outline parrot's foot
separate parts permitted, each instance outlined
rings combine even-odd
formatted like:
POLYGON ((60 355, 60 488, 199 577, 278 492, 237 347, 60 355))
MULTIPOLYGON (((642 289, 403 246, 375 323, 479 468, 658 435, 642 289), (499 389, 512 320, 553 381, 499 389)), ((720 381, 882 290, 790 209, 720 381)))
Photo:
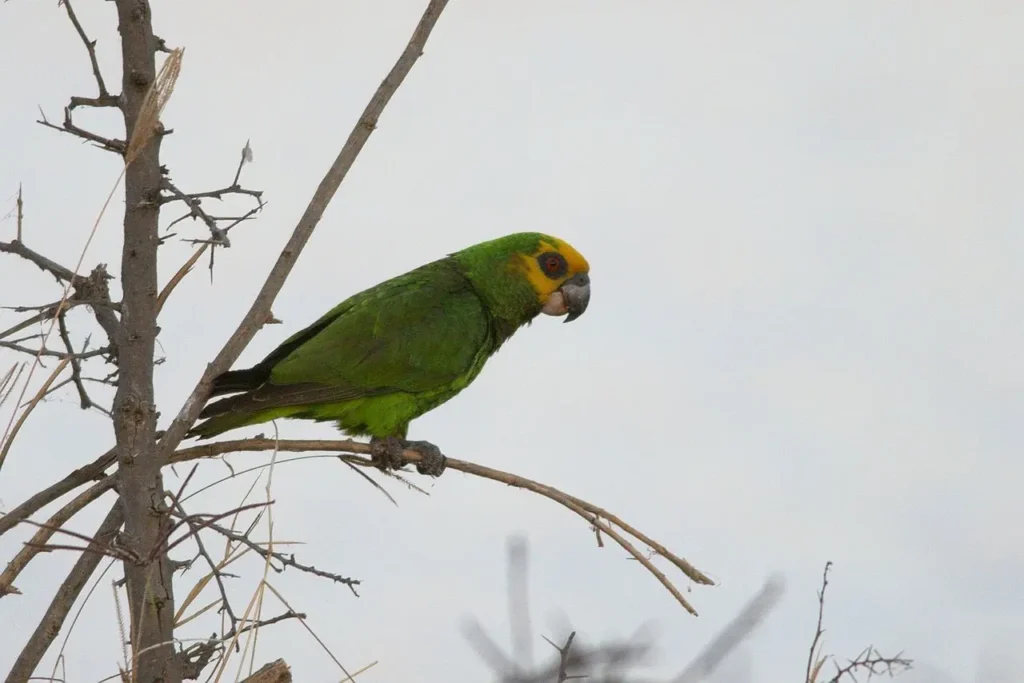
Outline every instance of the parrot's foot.
POLYGON ((420 454, 422 459, 416 463, 418 473, 436 477, 440 475, 446 468, 447 460, 438 447, 428 441, 409 441, 394 437, 381 438, 372 437, 370 441, 371 458, 375 466, 384 471, 391 470, 399 470, 407 464, 404 454, 405 449, 415 450, 420 454))
POLYGON ((371 459, 374 465, 383 471, 394 470, 399 470, 406 464, 403 452, 405 447, 402 440, 396 437, 388 437, 384 438, 372 437, 370 441, 371 459))
POLYGON ((422 457, 421 461, 416 464, 417 470, 420 474, 436 477, 441 475, 445 471, 448 461, 437 446, 427 441, 407 441, 405 444, 407 448, 417 451, 422 457))

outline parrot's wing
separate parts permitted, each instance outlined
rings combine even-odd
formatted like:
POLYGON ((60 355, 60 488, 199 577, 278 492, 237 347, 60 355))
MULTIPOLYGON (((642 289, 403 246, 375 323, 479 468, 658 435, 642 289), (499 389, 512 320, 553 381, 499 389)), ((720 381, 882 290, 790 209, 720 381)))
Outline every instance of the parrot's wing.
POLYGON ((441 260, 375 286, 344 302, 314 324, 290 338, 263 362, 273 364, 269 381, 249 396, 268 407, 337 402, 398 391, 420 394, 444 387, 465 375, 489 353, 490 315, 466 278, 449 263, 441 260))

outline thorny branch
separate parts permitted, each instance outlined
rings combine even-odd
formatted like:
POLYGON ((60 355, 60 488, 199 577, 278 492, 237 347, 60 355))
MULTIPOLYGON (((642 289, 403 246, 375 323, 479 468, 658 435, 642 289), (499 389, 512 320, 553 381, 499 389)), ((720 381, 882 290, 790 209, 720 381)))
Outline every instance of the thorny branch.
POLYGON ((856 673, 867 674, 868 680, 876 676, 886 675, 891 678, 903 672, 912 668, 912 660, 902 657, 902 652, 892 657, 885 656, 872 646, 868 646, 858 656, 841 667, 835 663, 836 672, 826 683, 840 683, 848 679, 857 683, 856 673))
POLYGON ((61 0, 60 4, 64 6, 70 20, 87 50, 94 77, 97 83, 99 96, 97 99, 113 99, 113 104, 102 106, 117 106, 117 97, 111 98, 104 81, 98 62, 95 49, 96 41, 89 39, 75 13, 71 4, 70 0, 61 0))
MULTIPOLYGON (((516 475, 465 461, 449 458, 448 463, 449 468, 534 492, 559 503, 577 514, 615 541, 657 578, 685 609, 695 614, 693 608, 679 590, 647 556, 639 551, 623 534, 630 536, 653 550, 655 554, 666 559, 697 584, 713 585, 712 580, 684 559, 676 555, 659 543, 607 510, 548 486, 516 475)), ((258 437, 249 439, 215 442, 183 449, 174 453, 170 459, 170 464, 244 451, 257 452, 261 451, 302 452, 318 451, 357 454, 370 454, 368 444, 351 440, 277 440, 258 437)), ((75 482, 104 469, 99 469, 109 456, 105 454, 95 462, 54 485, 53 489, 65 490, 75 482)), ((56 497, 49 493, 36 495, 32 504, 25 503, 12 512, 27 516, 56 497)), ((361 467, 374 468, 369 458, 348 455, 342 457, 347 462, 361 467)), ((417 462, 421 456, 417 451, 407 450, 404 454, 409 463, 417 462)), ((112 486, 115 478, 109 474, 98 486, 112 486)), ((6 518, 0 517, 0 534, 4 531, 6 518)), ((209 524, 210 528, 221 532, 215 525, 209 524)), ((16 518, 6 526, 18 523, 16 518)), ((334 575, 319 574, 333 579, 334 575)))
POLYGON ((355 587, 361 584, 361 580, 344 577, 338 574, 319 569, 311 565, 306 565, 297 561, 293 553, 286 554, 276 551, 269 550, 265 545, 252 541, 247 534, 241 534, 225 527, 210 523, 207 527, 220 534, 232 542, 246 546, 265 559, 276 560, 281 566, 274 565, 271 561, 270 566, 276 573, 281 573, 288 567, 342 584, 347 586, 356 597, 359 597, 355 587))
POLYGON ((828 584, 828 576, 832 565, 832 561, 827 561, 824 566, 821 587, 817 592, 818 608, 815 634, 812 640, 808 655, 805 674, 805 683, 811 683, 817 678, 817 674, 824 661, 820 657, 820 651, 821 639, 824 633, 823 622, 825 594, 828 584))
POLYGON ((40 311, 28 321, 24 321, 0 334, 0 338, 7 336, 37 322, 41 322, 65 311, 65 307, 85 305, 91 309, 97 322, 107 336, 108 348, 112 362, 116 362, 118 337, 121 324, 116 313, 120 311, 120 305, 111 301, 109 286, 110 276, 104 264, 99 264, 85 277, 31 249, 19 240, 9 242, 0 241, 0 252, 17 256, 35 265, 42 271, 50 274, 60 283, 70 283, 74 292, 67 303, 58 311, 59 303, 40 311))
POLYGON ((832 564, 829 560, 824 566, 821 588, 817 591, 818 613, 815 633, 810 647, 806 672, 806 683, 817 683, 824 664, 831 659, 836 670, 827 683, 842 683, 847 680, 857 683, 856 673, 867 673, 867 679, 882 675, 893 677, 912 668, 913 661, 902 656, 902 652, 890 657, 882 655, 874 646, 868 646, 844 666, 840 666, 835 660, 835 656, 821 656, 821 640, 824 633, 823 622, 825 595, 829 583, 828 578, 832 564))
POLYGON ((169 224, 168 229, 188 218, 201 220, 207 227, 211 236, 209 240, 202 242, 215 246, 231 247, 227 233, 230 229, 241 222, 250 218, 257 212, 263 209, 262 191, 247 189, 240 185, 239 181, 243 167, 252 160, 252 150, 248 140, 241 152, 239 161, 232 183, 226 187, 218 189, 193 193, 186 193, 179 189, 169 178, 169 174, 165 169, 161 187, 163 193, 160 197, 160 204, 166 204, 181 200, 190 209, 187 213, 169 224), (255 200, 257 205, 241 217, 216 217, 209 214, 202 206, 202 199, 213 199, 222 200, 229 195, 240 195, 247 196, 255 200), (230 225, 221 228, 219 222, 231 221, 230 225))
MULTIPOLYGON (((182 678, 188 680, 198 679, 204 669, 213 662, 214 655, 223 653, 224 644, 236 637, 233 633, 223 636, 212 635, 209 640, 194 644, 178 653, 182 669, 182 678)), ((238 635, 242 635, 248 632, 291 619, 305 620, 306 614, 289 610, 279 615, 263 620, 249 621, 238 631, 238 635)), ((259 673, 255 672, 253 678, 259 673)))
POLYGON ((223 580, 225 573, 219 567, 207 550, 203 542, 199 527, 184 510, 180 502, 180 490, 178 496, 171 496, 173 508, 189 526, 190 534, 194 539, 197 547, 198 555, 202 557, 209 567, 220 592, 221 596, 221 611, 228 617, 230 624, 229 636, 235 634, 239 621, 231 606, 223 580))

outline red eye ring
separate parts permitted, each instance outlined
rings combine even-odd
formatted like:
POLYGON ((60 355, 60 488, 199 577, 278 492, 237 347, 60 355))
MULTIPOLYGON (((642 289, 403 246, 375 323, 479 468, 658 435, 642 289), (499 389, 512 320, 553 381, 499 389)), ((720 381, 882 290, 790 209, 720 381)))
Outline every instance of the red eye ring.
POLYGON ((538 265, 545 275, 552 279, 557 279, 563 277, 568 272, 568 265, 563 255, 555 251, 549 251, 537 256, 538 265))

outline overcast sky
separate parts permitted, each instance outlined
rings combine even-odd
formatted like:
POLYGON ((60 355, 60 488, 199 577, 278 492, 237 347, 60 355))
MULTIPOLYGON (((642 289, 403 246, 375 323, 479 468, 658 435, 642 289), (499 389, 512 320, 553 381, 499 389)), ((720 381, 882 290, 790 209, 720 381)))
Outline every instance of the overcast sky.
MULTIPOLYGON (((250 364, 340 300, 387 277, 479 241, 521 230, 543 230, 568 240, 590 260, 594 291, 588 314, 570 326, 546 318, 519 332, 464 394, 412 424, 411 437, 431 439, 448 454, 538 479, 615 511, 712 575, 721 585, 687 593, 702 616, 687 616, 656 581, 615 547, 597 548, 585 523, 539 497, 450 471, 429 486, 430 498, 391 485, 397 509, 336 460, 284 464, 274 473, 275 538, 305 542, 298 559, 364 580, 358 600, 343 588, 291 571, 271 579, 351 671, 377 660, 363 681, 470 681, 487 674, 458 631, 471 614, 507 643, 504 555, 508 535, 526 533, 531 541, 531 599, 539 632, 563 638, 569 622, 594 641, 656 624, 660 647, 656 673, 679 670, 774 571, 788 580, 781 605, 717 679, 722 683, 800 680, 814 627, 816 590, 825 561, 835 562, 827 608, 826 650, 850 657, 868 643, 918 659, 921 671, 905 681, 1018 681, 1024 678, 1024 534, 1020 447, 1024 438, 1024 230, 1024 42, 1024 4, 1007 0, 704 2, 673 0, 455 0, 326 215, 273 309, 284 324, 260 332, 239 363, 250 364)), ((155 30, 169 45, 186 47, 182 74, 165 116, 164 162, 186 192, 227 184, 247 138, 256 155, 243 180, 266 192, 267 210, 219 252, 213 285, 202 267, 180 286, 161 317, 158 407, 166 424, 243 314, 337 149, 410 34, 424 0, 155 2, 155 30)), ((57 3, 14 0, 0 6, 0 216, 11 210, 18 183, 25 185, 25 242, 72 266, 119 170, 117 158, 36 124, 37 106, 57 121, 69 95, 95 94, 85 51, 57 3)), ((0 509, 8 508, 110 447, 110 426, 98 412, 82 413, 71 390, 33 414, 0 474, 0 509)), ((102 581, 65 650, 70 681, 93 681, 116 672, 120 652, 109 583, 119 567, 102 581)), ((17 584, 26 595, 0 600, 0 670, 7 670, 73 559, 57 554, 40 558, 17 584)), ((338 680, 338 669, 297 622, 261 633, 257 663, 284 656, 302 681, 338 680)), ((0 305, 55 301, 60 291, 35 269, 8 258, 0 262, 0 305)), ((77 1, 113 89, 119 81, 113 3, 77 1)), ((85 261, 118 267, 120 203, 114 200, 85 261)), ((213 491, 195 511, 233 507, 252 482, 253 473, 213 491)), ((162 283, 189 257, 191 246, 175 239, 162 249, 162 283)), ((331 426, 279 421, 281 437, 332 437, 331 426)), ((250 562, 232 588, 242 610, 261 570, 250 562)), ((110 503, 107 498, 74 519, 73 529, 90 534, 110 503)), ((80 122, 115 135, 118 123, 110 112, 84 114, 80 122)), ((3 563, 29 534, 26 527, 0 540, 3 563)), ((230 456, 235 469, 267 461, 266 454, 230 456)), ((227 473, 213 461, 200 470, 205 482, 227 473)), ((177 225, 179 237, 203 237, 200 225, 177 225)), ((178 585, 179 598, 201 574, 195 568, 178 585)), ((0 223, 2 240, 14 236, 11 219, 0 223)), ((0 329, 19 319, 3 310, 0 329)), ((0 370, 17 359, 0 351, 0 370)))

